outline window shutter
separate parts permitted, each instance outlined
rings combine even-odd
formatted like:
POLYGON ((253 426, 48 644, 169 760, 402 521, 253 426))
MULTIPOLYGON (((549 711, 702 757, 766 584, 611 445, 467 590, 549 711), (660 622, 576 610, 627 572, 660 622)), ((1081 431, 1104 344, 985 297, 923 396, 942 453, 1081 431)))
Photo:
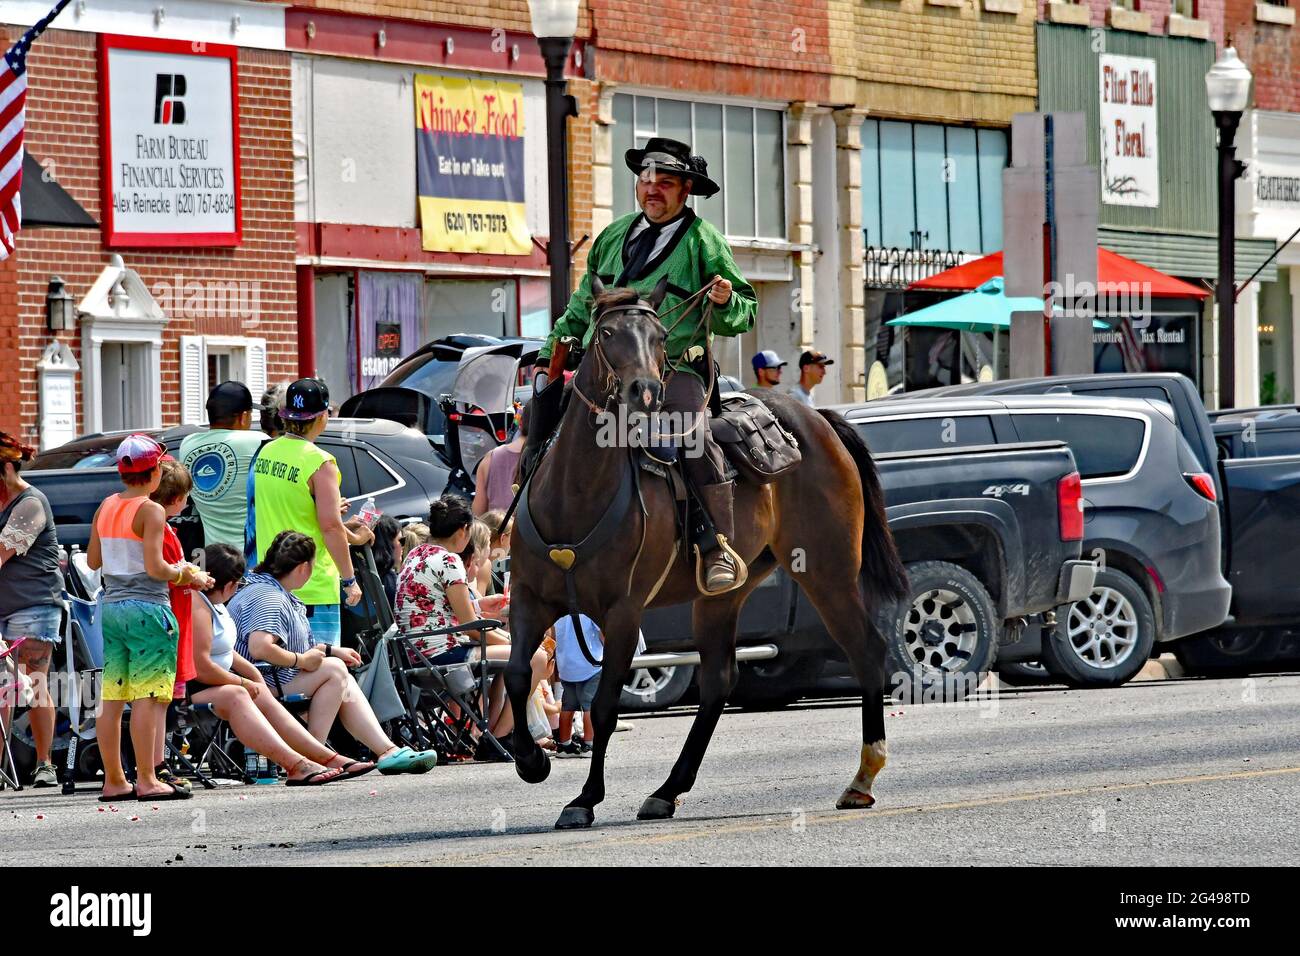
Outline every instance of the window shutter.
POLYGON ((260 403, 267 387, 266 344, 266 339, 251 338, 246 340, 245 353, 245 383, 252 395, 255 403, 260 403))
POLYGON ((206 423, 206 396, 205 392, 206 360, 204 338, 200 336, 182 336, 180 343, 181 424, 201 425, 206 423))

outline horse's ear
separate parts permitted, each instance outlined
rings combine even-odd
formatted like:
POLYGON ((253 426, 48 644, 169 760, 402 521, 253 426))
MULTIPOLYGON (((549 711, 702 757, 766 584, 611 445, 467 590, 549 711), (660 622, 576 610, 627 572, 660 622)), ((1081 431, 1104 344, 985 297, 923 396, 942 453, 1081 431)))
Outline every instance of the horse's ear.
POLYGON ((590 287, 593 298, 598 298, 605 293, 605 287, 599 276, 593 273, 591 277, 590 287))
POLYGON ((663 276, 658 282, 648 299, 652 307, 657 311, 659 307, 666 295, 669 281, 667 276, 663 276))

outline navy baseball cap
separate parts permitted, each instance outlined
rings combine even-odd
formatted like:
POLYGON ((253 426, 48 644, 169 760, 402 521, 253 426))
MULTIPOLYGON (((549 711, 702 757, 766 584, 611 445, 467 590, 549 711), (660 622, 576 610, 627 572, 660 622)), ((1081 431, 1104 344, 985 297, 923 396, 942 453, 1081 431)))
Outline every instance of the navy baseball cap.
POLYGON ((286 391, 283 404, 280 410, 281 418, 302 421, 313 419, 329 411, 329 393, 324 383, 318 379, 306 378, 293 382, 286 391))
POLYGON ((834 364, 834 360, 830 358, 824 353, 815 350, 803 351, 799 361, 799 367, 802 368, 808 365, 819 365, 823 366, 834 364))
POLYGON ((206 404, 209 421, 231 418, 252 410, 253 402, 251 393, 243 383, 235 381, 227 381, 219 384, 210 391, 206 404))
POLYGON ((754 371, 766 368, 778 368, 787 365, 788 363, 780 359, 779 355, 773 350, 763 350, 754 355, 751 362, 754 371))

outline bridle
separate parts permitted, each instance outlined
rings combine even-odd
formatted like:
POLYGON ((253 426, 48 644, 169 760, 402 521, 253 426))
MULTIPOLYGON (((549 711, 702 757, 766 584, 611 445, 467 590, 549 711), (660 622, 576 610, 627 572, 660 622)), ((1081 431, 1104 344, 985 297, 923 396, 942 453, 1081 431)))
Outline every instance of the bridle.
MULTIPOLYGON (((648 316, 661 325, 664 318, 679 310, 683 310, 674 323, 664 329, 666 342, 671 333, 690 315, 717 282, 711 280, 689 297, 663 313, 659 313, 651 303, 644 299, 612 306, 602 311, 595 321, 591 342, 591 348, 600 386, 599 397, 604 397, 604 403, 599 405, 582 391, 575 376, 571 386, 573 391, 592 413, 599 415, 608 412, 611 404, 616 403, 622 390, 622 381, 605 354, 600 334, 604 323, 612 316, 622 313, 635 313, 648 316)), ((668 365, 665 357, 666 370, 654 369, 663 394, 677 370, 668 365)), ((707 327, 712 314, 712 304, 710 300, 702 311, 697 327, 707 327)), ((711 381, 705 399, 705 408, 715 383, 711 381)))

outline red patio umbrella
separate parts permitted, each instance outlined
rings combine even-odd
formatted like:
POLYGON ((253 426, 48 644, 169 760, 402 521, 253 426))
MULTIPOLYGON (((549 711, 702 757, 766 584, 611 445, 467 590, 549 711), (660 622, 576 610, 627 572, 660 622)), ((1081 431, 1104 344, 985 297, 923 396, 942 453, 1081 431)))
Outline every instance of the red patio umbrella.
MULTIPOLYGON (((1209 297, 1210 292, 1104 248, 1098 246, 1098 293, 1122 294, 1133 293, 1147 287, 1152 298, 1185 298, 1204 299, 1209 297)), ((1003 253, 1000 251, 914 282, 908 286, 908 290, 965 291, 974 290, 992 278, 1003 276, 1003 253)))

